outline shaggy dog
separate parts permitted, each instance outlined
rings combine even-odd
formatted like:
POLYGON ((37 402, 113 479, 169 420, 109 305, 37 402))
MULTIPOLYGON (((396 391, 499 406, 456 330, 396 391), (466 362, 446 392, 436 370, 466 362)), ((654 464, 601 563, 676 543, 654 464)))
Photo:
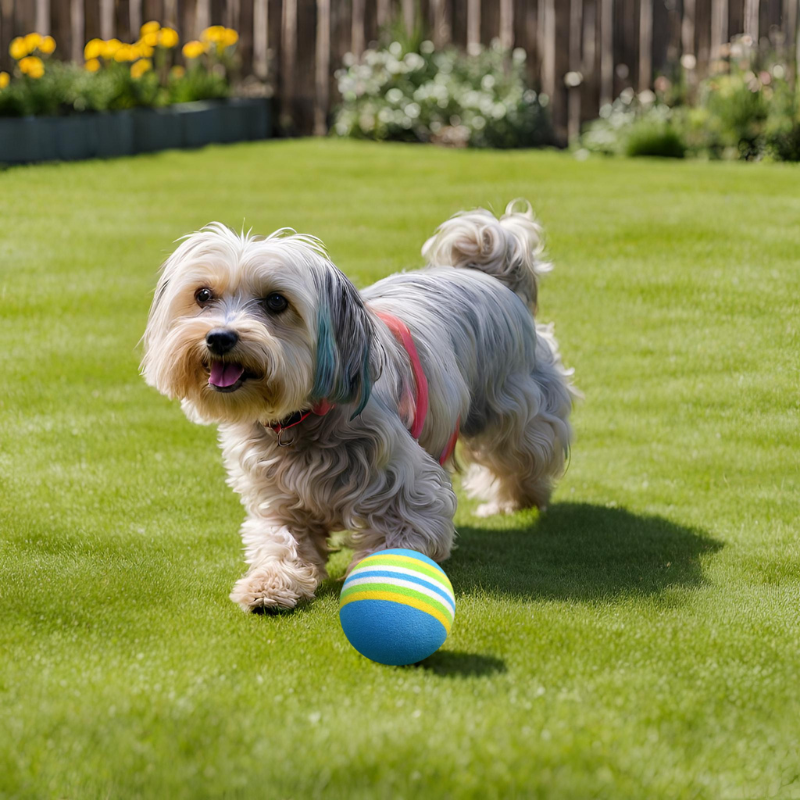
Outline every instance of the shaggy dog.
POLYGON ((529 205, 514 202, 500 220, 485 210, 460 213, 444 223, 422 249, 427 268, 389 277, 360 292, 331 261, 319 240, 284 228, 266 238, 240 234, 216 222, 185 238, 163 267, 145 333, 142 369, 146 381, 170 398, 178 398, 192 421, 217 424, 231 487, 240 494, 248 514, 241 531, 249 570, 235 585, 230 597, 244 609, 291 607, 312 596, 325 574, 328 536, 337 531, 349 530, 355 562, 377 550, 408 547, 441 562, 453 546, 456 502, 448 471, 457 437, 471 466, 466 481, 467 490, 487 500, 478 513, 489 514, 546 506, 555 480, 562 472, 571 434, 568 420, 574 395, 550 328, 535 324, 538 279, 550 266, 541 261, 541 236, 529 205))

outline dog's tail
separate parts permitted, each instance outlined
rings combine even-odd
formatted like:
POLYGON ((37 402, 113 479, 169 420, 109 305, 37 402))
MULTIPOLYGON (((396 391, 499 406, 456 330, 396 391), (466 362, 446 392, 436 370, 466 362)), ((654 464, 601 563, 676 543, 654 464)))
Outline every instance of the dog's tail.
POLYGON ((551 269, 551 265, 541 258, 543 253, 542 229, 535 221, 530 203, 519 199, 511 202, 499 220, 490 212, 484 209, 458 213, 442 224, 423 247, 422 253, 430 266, 446 266, 475 269, 493 276, 521 297, 532 310, 536 310, 539 277, 551 269))

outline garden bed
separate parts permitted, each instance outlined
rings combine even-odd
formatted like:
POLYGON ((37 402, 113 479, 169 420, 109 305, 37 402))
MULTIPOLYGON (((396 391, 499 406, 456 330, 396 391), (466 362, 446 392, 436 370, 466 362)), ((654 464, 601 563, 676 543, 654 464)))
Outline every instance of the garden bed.
POLYGON ((32 117, 0 119, 0 163, 13 164, 57 160, 65 161, 122 156, 167 149, 200 147, 210 144, 268 139, 272 131, 270 101, 265 98, 233 98, 231 99, 182 103, 158 109, 140 108, 124 111, 75 115, 60 117, 32 117))

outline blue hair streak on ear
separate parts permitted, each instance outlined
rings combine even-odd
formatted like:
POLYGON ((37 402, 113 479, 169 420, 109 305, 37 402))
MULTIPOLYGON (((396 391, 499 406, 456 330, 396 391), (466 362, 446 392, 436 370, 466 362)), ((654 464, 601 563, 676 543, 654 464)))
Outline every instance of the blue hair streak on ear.
POLYGON ((357 403, 351 419, 361 414, 370 397, 372 385, 371 368, 371 343, 372 327, 367 313, 355 289, 346 278, 334 268, 320 279, 320 291, 325 299, 320 304, 317 316, 317 351, 314 382, 311 394, 312 401, 326 400, 332 404, 357 403), (341 300, 335 307, 331 306, 331 300, 341 300))
POLYGON ((317 315, 318 331, 315 378, 311 396, 317 401, 324 399, 332 402, 341 401, 335 386, 338 367, 338 355, 329 308, 324 302, 320 307, 317 315))

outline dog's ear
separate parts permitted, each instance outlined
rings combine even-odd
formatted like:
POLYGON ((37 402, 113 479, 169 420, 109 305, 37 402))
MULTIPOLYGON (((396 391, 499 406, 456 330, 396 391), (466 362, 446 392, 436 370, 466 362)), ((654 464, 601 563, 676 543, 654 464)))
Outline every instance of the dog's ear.
POLYGON ((378 355, 373 321, 355 287, 344 274, 329 263, 318 280, 319 303, 317 322, 318 331, 315 375, 312 396, 314 402, 327 401, 333 404, 355 403, 354 418, 362 412, 370 396, 378 355))

